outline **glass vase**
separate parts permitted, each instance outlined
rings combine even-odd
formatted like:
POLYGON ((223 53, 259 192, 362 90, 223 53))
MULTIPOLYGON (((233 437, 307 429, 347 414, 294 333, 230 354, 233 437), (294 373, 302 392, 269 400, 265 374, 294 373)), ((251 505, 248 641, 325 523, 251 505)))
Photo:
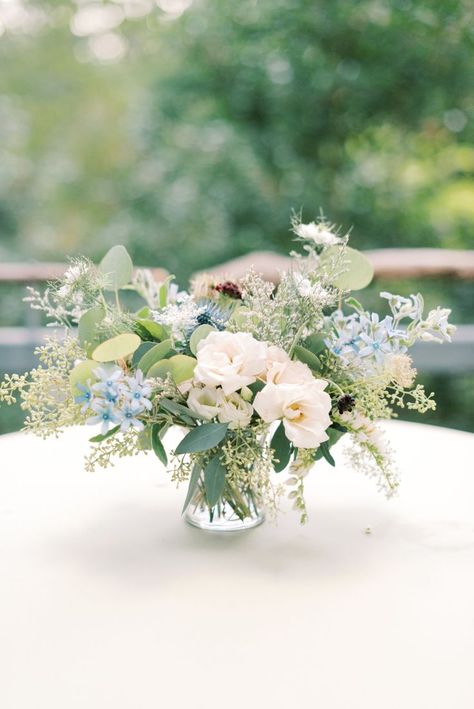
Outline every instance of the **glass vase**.
POLYGON ((224 495, 214 507, 210 508, 206 499, 203 480, 201 477, 195 493, 188 506, 184 516, 187 523, 198 528, 214 532, 232 532, 243 531, 258 526, 264 522, 265 517, 254 491, 250 488, 238 489, 227 486, 224 495))

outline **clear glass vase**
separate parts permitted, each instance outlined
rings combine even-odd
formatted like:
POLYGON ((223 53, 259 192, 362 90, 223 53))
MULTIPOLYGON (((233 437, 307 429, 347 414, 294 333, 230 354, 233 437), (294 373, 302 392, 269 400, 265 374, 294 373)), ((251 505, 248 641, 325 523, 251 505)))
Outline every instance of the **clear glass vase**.
POLYGON ((204 530, 219 532, 228 532, 243 531, 258 526, 264 522, 265 516, 259 505, 256 494, 250 489, 227 489, 223 497, 213 508, 209 508, 205 497, 203 481, 201 478, 195 493, 188 506, 184 516, 187 523, 204 530))

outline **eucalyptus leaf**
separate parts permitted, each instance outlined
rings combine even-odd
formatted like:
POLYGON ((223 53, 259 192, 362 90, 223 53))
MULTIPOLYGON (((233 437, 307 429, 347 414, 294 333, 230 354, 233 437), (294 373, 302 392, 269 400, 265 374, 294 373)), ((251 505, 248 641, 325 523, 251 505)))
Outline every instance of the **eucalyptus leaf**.
POLYGON ((281 421, 271 439, 270 446, 274 451, 273 464, 276 473, 280 472, 286 468, 289 462, 292 450, 290 441, 287 439, 283 423, 281 421))
POLYGON ((130 282, 133 274, 133 263, 125 247, 121 245, 116 245, 109 250, 100 263, 99 269, 107 278, 107 282, 105 289, 111 291, 116 291, 130 282))
POLYGON ((189 482, 188 489, 184 504, 182 510, 182 514, 185 512, 191 501, 195 491, 198 484, 201 473, 201 469, 199 465, 195 464, 192 471, 189 482))
POLYGON ((164 359, 151 366, 147 374, 148 377, 155 377, 157 378, 166 379, 167 374, 172 372, 172 366, 169 359, 164 359))
POLYGON ((210 508, 214 507, 222 496, 225 487, 226 475, 226 469, 220 460, 218 454, 209 461, 204 470, 204 483, 207 501, 210 508))
POLYGON ((341 261, 343 266, 343 272, 335 278, 333 285, 343 290, 358 290, 366 287, 373 280, 374 270, 372 264, 364 254, 350 247, 331 246, 323 252, 321 259, 337 257, 343 249, 341 261))
POLYGON ((150 368, 159 361, 163 360, 172 350, 172 345, 171 340, 168 339, 155 345, 144 354, 139 361, 137 367, 145 374, 147 374, 150 368))
POLYGON ((178 385, 192 378, 197 361, 195 358, 187 355, 179 354, 171 357, 168 361, 171 366, 171 371, 174 382, 178 385))
POLYGON ((197 354, 197 347, 200 341, 206 338, 211 332, 215 332, 217 329, 208 324, 203 324, 196 328, 191 335, 189 343, 190 349, 193 354, 197 354))
POLYGON ((89 356, 95 348, 100 342, 100 338, 97 332, 97 326, 101 323, 105 316, 105 309, 101 306, 95 306, 84 313, 79 320, 78 327, 78 338, 81 346, 89 356))
POLYGON ((82 392, 77 387, 78 384, 85 385, 88 380, 95 381, 95 377, 93 371, 98 368, 98 363, 95 361, 87 359, 80 362, 72 369, 69 375, 69 380, 72 393, 75 396, 79 396, 82 392))
POLYGON ((154 423, 151 428, 151 442, 152 448, 155 454, 163 464, 165 467, 168 463, 167 455, 163 444, 161 440, 160 436, 163 426, 157 423, 154 423))
POLYGON ((180 455, 188 453, 199 452, 213 448, 222 441, 226 434, 228 427, 228 423, 207 423, 198 426, 190 431, 182 440, 176 448, 176 454, 180 455))
POLYGON ((306 348, 298 344, 294 349, 294 353, 298 360, 306 364, 314 371, 320 371, 321 363, 318 357, 312 352, 306 348))
POLYGON ((92 354, 92 358, 98 362, 107 362, 116 361, 124 358, 132 354, 137 350, 141 343, 140 337, 134 333, 123 333, 107 340, 96 347, 92 354))

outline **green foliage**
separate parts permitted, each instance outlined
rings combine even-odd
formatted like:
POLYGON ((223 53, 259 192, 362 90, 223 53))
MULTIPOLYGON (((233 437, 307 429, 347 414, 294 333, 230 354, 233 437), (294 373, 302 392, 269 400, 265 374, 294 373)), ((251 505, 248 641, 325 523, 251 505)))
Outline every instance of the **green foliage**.
POLYGON ((79 343, 87 353, 90 356, 95 348, 100 342, 97 331, 97 325, 102 322, 105 316, 105 311, 103 307, 99 306, 94 306, 84 313, 81 317, 78 324, 78 333, 79 343))
POLYGON ((169 339, 155 345, 144 354, 140 359, 137 366, 145 374, 147 374, 152 366, 167 356, 172 350, 172 344, 169 339))
MULTIPOLYGON (((343 262, 343 270, 339 276, 334 280, 334 285, 343 290, 357 290, 362 289, 369 285, 373 278, 374 272, 373 266, 366 256, 360 252, 350 247, 345 247, 343 262)), ((340 251, 340 247, 337 246, 327 249, 321 257, 331 259, 336 252, 340 251)))
POLYGON ((116 291, 130 283, 133 270, 133 263, 125 247, 121 245, 114 245, 107 253, 100 262, 99 269, 106 277, 106 290, 116 291))
POLYGON ((320 371, 321 367, 321 363, 318 357, 311 351, 300 345, 296 345, 294 349, 294 354, 298 360, 306 364, 315 372, 320 371))
POLYGON ((152 448, 156 456, 157 456, 164 466, 168 465, 168 461, 166 452, 160 436, 162 432, 163 426, 162 424, 153 424, 151 428, 151 442, 152 448))
POLYGON ((92 354, 92 358, 97 362, 110 362, 125 358, 137 350, 141 343, 139 336, 132 333, 123 333, 107 340, 96 347, 92 354))
POLYGON ((204 451, 213 448, 221 442, 225 436, 228 428, 228 423, 205 423, 191 430, 180 442, 176 449, 176 454, 179 455, 187 453, 192 453, 204 451))
POLYGON ((213 508, 221 498, 225 487, 226 473, 226 469, 220 460, 219 455, 215 455, 209 462, 204 469, 204 483, 206 498, 209 508, 213 508))
POLYGON ((274 454, 273 459, 275 472, 281 472, 286 468, 290 459, 292 449, 290 441, 287 439, 284 427, 283 422, 280 422, 270 442, 270 446, 274 454))
POLYGON ((189 482, 187 493, 184 504, 183 503, 182 514, 185 512, 190 503, 198 484, 201 473, 201 468, 199 464, 195 464, 190 477, 189 482))

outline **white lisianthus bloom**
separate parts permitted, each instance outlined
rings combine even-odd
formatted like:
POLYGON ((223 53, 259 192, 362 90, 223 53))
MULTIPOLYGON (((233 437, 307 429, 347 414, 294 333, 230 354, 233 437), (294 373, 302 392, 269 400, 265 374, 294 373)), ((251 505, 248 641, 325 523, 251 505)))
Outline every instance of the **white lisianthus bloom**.
POLYGON ((321 442, 328 440, 326 430, 331 424, 329 413, 331 409, 331 400, 329 396, 324 390, 327 385, 326 381, 312 377, 312 381, 306 381, 296 384, 285 383, 277 384, 268 383, 256 396, 254 402, 254 408, 263 420, 268 423, 282 418, 287 438, 298 448, 317 448, 321 442))
POLYGON ((316 245, 326 247, 336 245, 341 243, 341 240, 337 235, 333 233, 328 225, 323 223, 317 224, 314 221, 307 224, 299 223, 294 223, 293 229, 294 233, 302 239, 307 241, 311 241, 316 245))
POLYGON ((221 393, 215 387, 204 386, 203 388, 195 387, 190 390, 187 401, 187 405, 189 409, 206 420, 210 420, 216 417, 220 413, 221 397, 221 393))
POLYGON ((293 361, 289 359, 283 362, 279 361, 274 361, 268 370, 266 379, 267 383, 280 384, 302 384, 305 382, 311 382, 315 380, 310 368, 304 363, 297 361, 293 361))
POLYGON ((226 397, 221 394, 221 404, 218 419, 221 423, 229 423, 229 428, 232 429, 247 427, 250 423, 253 412, 253 408, 251 404, 243 399, 238 393, 235 392, 226 397))
POLYGON ((223 331, 211 333, 198 344, 196 356, 197 360, 197 365, 194 371, 194 378, 195 382, 214 387, 221 386, 225 394, 228 395, 256 381, 257 377, 263 376, 266 370, 267 345, 257 340, 248 333, 231 333, 223 331))

